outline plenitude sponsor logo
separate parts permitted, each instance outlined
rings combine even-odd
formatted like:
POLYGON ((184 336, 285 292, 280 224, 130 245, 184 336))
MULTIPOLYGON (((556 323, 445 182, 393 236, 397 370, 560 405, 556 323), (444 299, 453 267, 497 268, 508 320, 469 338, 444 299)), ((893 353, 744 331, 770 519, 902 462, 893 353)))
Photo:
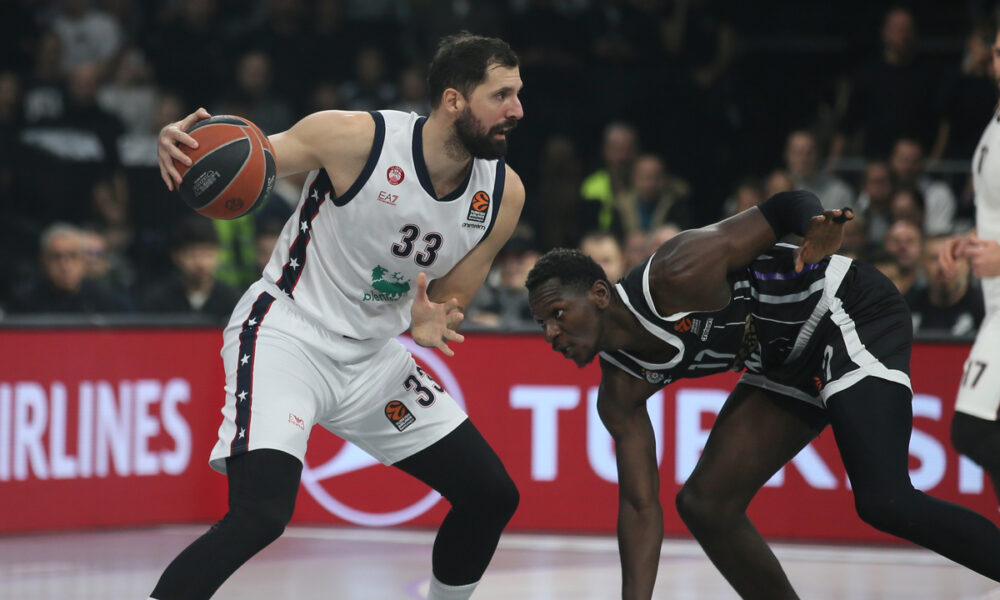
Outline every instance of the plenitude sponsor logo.
POLYGON ((72 386, 60 381, 0 381, 0 482, 9 481, 145 476, 162 474, 175 475, 183 473, 190 463, 192 444, 191 428, 179 408, 191 400, 191 384, 184 378, 172 378, 167 380, 153 379, 80 381, 72 386))

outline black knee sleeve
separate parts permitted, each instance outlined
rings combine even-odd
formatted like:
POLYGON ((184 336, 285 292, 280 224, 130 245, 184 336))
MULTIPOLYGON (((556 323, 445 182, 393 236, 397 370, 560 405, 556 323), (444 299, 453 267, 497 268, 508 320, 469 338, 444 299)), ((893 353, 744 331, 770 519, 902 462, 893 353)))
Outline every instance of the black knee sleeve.
POLYGON ((160 600, 207 600, 239 566, 281 535, 293 512, 302 466, 298 459, 286 453, 274 450, 256 450, 226 460, 229 486, 229 510, 226 516, 185 549, 166 569, 151 596, 160 600))
POLYGON ((430 447, 395 464, 395 466, 426 483, 439 492, 451 503, 454 510, 461 512, 472 511, 499 520, 501 528, 511 518, 519 503, 519 492, 502 463, 471 422, 467 420, 444 438, 430 447))
POLYGON ((966 456, 991 473, 1000 473, 1000 422, 982 419, 956 411, 952 422, 951 433, 951 442, 956 451, 966 456))

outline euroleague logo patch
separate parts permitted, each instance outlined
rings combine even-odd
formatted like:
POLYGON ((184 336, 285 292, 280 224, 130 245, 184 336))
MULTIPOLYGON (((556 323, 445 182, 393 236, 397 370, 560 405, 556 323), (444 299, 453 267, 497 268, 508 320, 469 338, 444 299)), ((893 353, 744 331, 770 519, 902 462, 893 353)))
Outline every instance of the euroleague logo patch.
POLYGON ((469 211, 467 216, 467 220, 472 222, 483 223, 485 222, 490 203, 490 197, 488 193, 484 191, 479 191, 473 196, 469 211))
POLYGON ((392 185, 399 185, 403 181, 405 177, 404 172, 399 166, 391 166, 387 171, 387 178, 388 182, 392 185))
POLYGON ((691 330, 692 326, 692 320, 689 318, 684 318, 674 325, 675 331, 680 332, 687 332, 691 330))
POLYGON ((398 401, 391 401, 385 407, 385 414, 389 421, 401 432, 411 425, 415 422, 415 418, 412 413, 408 410, 404 404, 398 401))

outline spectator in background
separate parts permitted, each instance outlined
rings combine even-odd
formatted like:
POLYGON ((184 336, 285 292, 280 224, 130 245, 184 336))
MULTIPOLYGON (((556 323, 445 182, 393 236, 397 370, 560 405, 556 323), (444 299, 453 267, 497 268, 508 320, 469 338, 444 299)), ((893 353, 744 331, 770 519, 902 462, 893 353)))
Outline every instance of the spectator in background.
POLYGON ((911 222, 922 228, 925 221, 926 210, 924 197, 917 189, 910 187, 902 187, 893 191, 890 201, 890 219, 892 223, 899 220, 906 220, 911 222))
POLYGON ((886 14, 881 32, 882 53, 879 59, 862 67, 853 78, 852 87, 839 134, 835 138, 831 154, 834 159, 839 158, 846 145, 848 151, 856 151, 867 157, 888 155, 895 141, 905 136, 915 139, 923 147, 930 147, 937 130, 939 119, 934 103, 938 84, 937 73, 931 65, 916 57, 917 33, 914 17, 909 8, 893 7, 886 14))
POLYGON ((778 193, 795 189, 793 180, 790 174, 783 170, 777 169, 768 174, 765 180, 764 191, 764 197, 768 198, 778 193))
POLYGON ((890 280, 898 290, 902 290, 908 284, 904 279, 902 270, 898 262, 893 255, 888 252, 884 247, 873 247, 871 251, 863 258, 890 280))
POLYGON ((611 229, 614 217, 615 197, 628 191, 631 179, 632 168, 639 151, 638 134, 633 126, 622 122, 613 122, 605 127, 601 147, 602 167, 584 178, 580 191, 583 202, 581 224, 584 230, 593 229, 607 231, 611 229))
MULTIPOLYGON (((150 66, 143 55, 136 49, 123 54, 112 73, 112 79, 100 87, 97 94, 97 101, 101 108, 119 118, 123 124, 128 135, 152 130, 156 108, 157 94, 150 66)), ((155 156, 155 149, 151 154, 155 156)))
POLYGON ((127 198, 127 188, 120 166, 118 151, 118 140, 124 129, 121 121, 98 106, 96 96, 100 80, 99 67, 93 63, 84 63, 75 67, 70 74, 68 84, 68 102, 64 114, 57 118, 42 119, 28 125, 22 132, 22 141, 33 150, 29 165, 32 189, 36 195, 39 222, 47 222, 50 213, 75 223, 83 223, 90 215, 90 203, 80 201, 80 194, 92 190, 98 180, 110 178, 113 185, 113 193, 127 198))
POLYGON ((996 106, 997 86, 993 75, 992 50, 995 34, 995 27, 987 21, 980 21, 965 38, 965 48, 960 67, 946 76, 942 88, 941 100, 943 111, 937 139, 928 159, 932 162, 942 158, 966 160, 973 155, 982 132, 982 122, 989 118, 996 106))
POLYGON ((892 182, 891 173, 888 162, 881 160, 873 160, 866 164, 862 181, 862 188, 856 203, 857 209, 857 214, 864 216, 867 228, 867 235, 870 240, 883 240, 892 222, 891 213, 892 182))
POLYGON ((925 203, 925 216, 922 229, 929 235, 952 233, 956 205, 954 195, 947 183, 933 179, 924 174, 924 160, 922 146, 916 139, 902 138, 894 144, 889 164, 894 181, 894 187, 913 187, 923 195, 925 203))
POLYGON ((905 220, 895 221, 890 228, 884 240, 884 246, 887 252, 895 259, 900 271, 898 280, 894 280, 900 293, 905 295, 915 284, 922 284, 922 275, 919 268, 923 253, 923 233, 917 224, 905 220))
POLYGON ((839 178, 825 174, 818 169, 820 159, 815 136, 811 132, 804 130, 794 130, 787 137, 784 157, 787 170, 792 179, 793 189, 804 189, 817 195, 825 209, 854 208, 855 196, 849 185, 839 178))
POLYGON ((280 236, 283 226, 282 222, 271 219, 266 219, 257 223, 255 234, 255 246, 257 259, 256 264, 258 273, 262 273, 264 269, 269 262, 275 246, 280 236))
POLYGON ((652 154, 645 154, 636 159, 632 170, 631 185, 629 189, 615 198, 615 206, 618 226, 615 230, 620 230, 622 236, 637 230, 648 231, 667 222, 672 222, 683 228, 691 227, 691 213, 689 202, 691 190, 687 182, 671 174, 660 157, 652 154))
POLYGON ((732 216, 757 205, 765 199, 764 190, 757 178, 749 177, 741 180, 736 186, 732 195, 725 201, 725 216, 732 216))
POLYGON ((625 274, 625 260, 619 242, 615 236, 608 232, 602 231, 596 231, 584 235, 580 243, 579 250, 591 258, 603 268, 609 281, 616 282, 625 274))
POLYGON ((624 242, 622 246, 623 257, 625 262, 624 272, 627 273, 640 264, 651 254, 651 238, 650 234, 642 230, 635 230, 625 235, 624 242))
POLYGON ((222 110, 215 112, 223 114, 237 114, 244 115, 256 124, 266 135, 286 130, 294 121, 293 111, 285 100, 273 94, 271 90, 272 72, 271 59, 262 51, 250 51, 242 56, 238 62, 236 76, 236 87, 235 92, 224 99, 222 110))
POLYGON ((242 292, 216 279, 215 275, 219 262, 219 240, 211 220, 196 215, 192 215, 177 224, 172 239, 172 254, 175 270, 164 279, 147 289, 140 303, 141 309, 149 312, 170 313, 193 313, 206 315, 221 322, 228 319, 242 292))
POLYGON ((177 194, 166 189, 159 174, 156 150, 158 133, 162 127, 183 118, 181 99, 177 95, 161 92, 157 94, 152 122, 148 130, 126 134, 120 140, 121 155, 130 197, 137 199, 127 205, 129 220, 133 228, 133 242, 128 249, 128 255, 135 266, 138 285, 148 284, 151 277, 172 267, 168 236, 175 223, 190 214, 190 209, 177 194))
POLYGON ((543 148, 540 164, 539 183, 536 197, 545 200, 525 207, 522 221, 527 215, 541 235, 541 245, 546 248, 563 247, 576 247, 586 229, 587 219, 582 215, 580 190, 583 177, 583 167, 576 148, 570 139, 560 134, 548 139, 543 148))
POLYGON ((316 112, 322 110, 343 110, 343 104, 337 86, 333 83, 329 81, 320 81, 313 89, 309 96, 308 112, 316 112))
POLYGON ((299 100, 303 82, 313 80, 320 66, 316 64, 334 60, 329 54, 333 49, 314 45, 309 28, 311 3, 304 0, 263 0, 266 15, 264 21, 258 24, 255 32, 247 36, 251 52, 255 50, 263 53, 267 61, 268 79, 267 92, 272 101, 276 98, 283 102, 293 102, 299 100))
POLYGON ((161 12, 164 17, 152 28, 151 35, 141 40, 146 54, 152 60, 158 83, 166 89, 181 96, 185 105, 195 104, 196 99, 217 98, 221 89, 229 83, 230 79, 226 74, 231 70, 232 61, 225 50, 231 41, 218 16, 218 0, 180 0, 161 12), (192 70, 197 65, 198 76, 192 76, 192 70))
POLYGON ((950 272, 945 270, 939 262, 939 254, 944 251, 949 236, 933 236, 925 241, 922 255, 921 266, 925 281, 924 285, 914 286, 905 296, 910 308, 915 332, 933 331, 959 336, 970 335, 977 331, 985 316, 984 300, 980 289, 972 285, 970 269, 967 261, 956 261, 956 268, 950 272))
POLYGON ((74 225, 63 223, 56 223, 43 230, 40 241, 40 275, 14 290, 7 308, 10 314, 37 313, 114 313, 130 310, 130 304, 127 298, 115 295, 101 281, 87 278, 88 259, 85 254, 86 249, 82 231, 74 225))
POLYGON ((397 98, 397 91, 392 82, 387 79, 383 54, 378 48, 369 46, 363 48, 359 51, 356 59, 354 79, 344 82, 339 89, 340 98, 346 110, 365 111, 393 105, 397 98))
POLYGON ((24 80, 24 113, 25 121, 30 124, 45 119, 56 119, 63 116, 66 108, 65 86, 65 72, 62 65, 62 43, 60 37, 54 31, 46 31, 36 40, 33 71, 24 80))
POLYGON ((63 68, 70 70, 84 63, 95 63, 104 68, 108 66, 116 56, 123 42, 123 35, 121 25, 114 16, 94 8, 89 0, 62 0, 59 4, 61 8, 54 18, 53 29, 60 36, 64 50, 62 57, 63 68))
POLYGON ((649 247, 647 256, 652 254, 665 242, 676 235, 681 232, 681 228, 672 223, 666 223, 653 229, 649 236, 649 247))
POLYGON ((525 284, 527 275, 539 257, 538 251, 534 248, 529 235, 515 233, 494 260, 495 281, 483 286, 470 305, 468 321, 492 329, 536 329, 536 324, 528 303, 528 293, 525 284))
POLYGON ((851 258, 858 259, 865 257, 870 250, 870 239, 867 233, 867 228, 866 217, 860 213, 855 213, 854 218, 844 224, 843 231, 843 240, 841 244, 840 249, 837 253, 851 258))
POLYGON ((428 115, 430 111, 426 86, 426 75, 423 69, 416 65, 411 65, 401 71, 398 80, 399 99, 391 107, 392 109, 407 112, 412 112, 422 115, 428 115))

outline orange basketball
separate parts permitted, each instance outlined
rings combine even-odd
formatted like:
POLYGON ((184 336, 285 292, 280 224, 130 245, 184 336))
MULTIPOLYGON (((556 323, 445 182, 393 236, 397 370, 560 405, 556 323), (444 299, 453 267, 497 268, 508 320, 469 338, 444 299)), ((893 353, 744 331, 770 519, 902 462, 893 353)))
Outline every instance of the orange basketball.
POLYGON ((178 146, 194 161, 190 168, 174 160, 174 165, 183 179, 177 189, 184 201, 199 214, 215 219, 233 219, 246 214, 265 200, 273 188, 276 172, 273 149, 267 137, 250 121, 239 117, 222 115, 199 121, 187 133, 199 141, 199 147, 194 149, 183 145, 178 146))

